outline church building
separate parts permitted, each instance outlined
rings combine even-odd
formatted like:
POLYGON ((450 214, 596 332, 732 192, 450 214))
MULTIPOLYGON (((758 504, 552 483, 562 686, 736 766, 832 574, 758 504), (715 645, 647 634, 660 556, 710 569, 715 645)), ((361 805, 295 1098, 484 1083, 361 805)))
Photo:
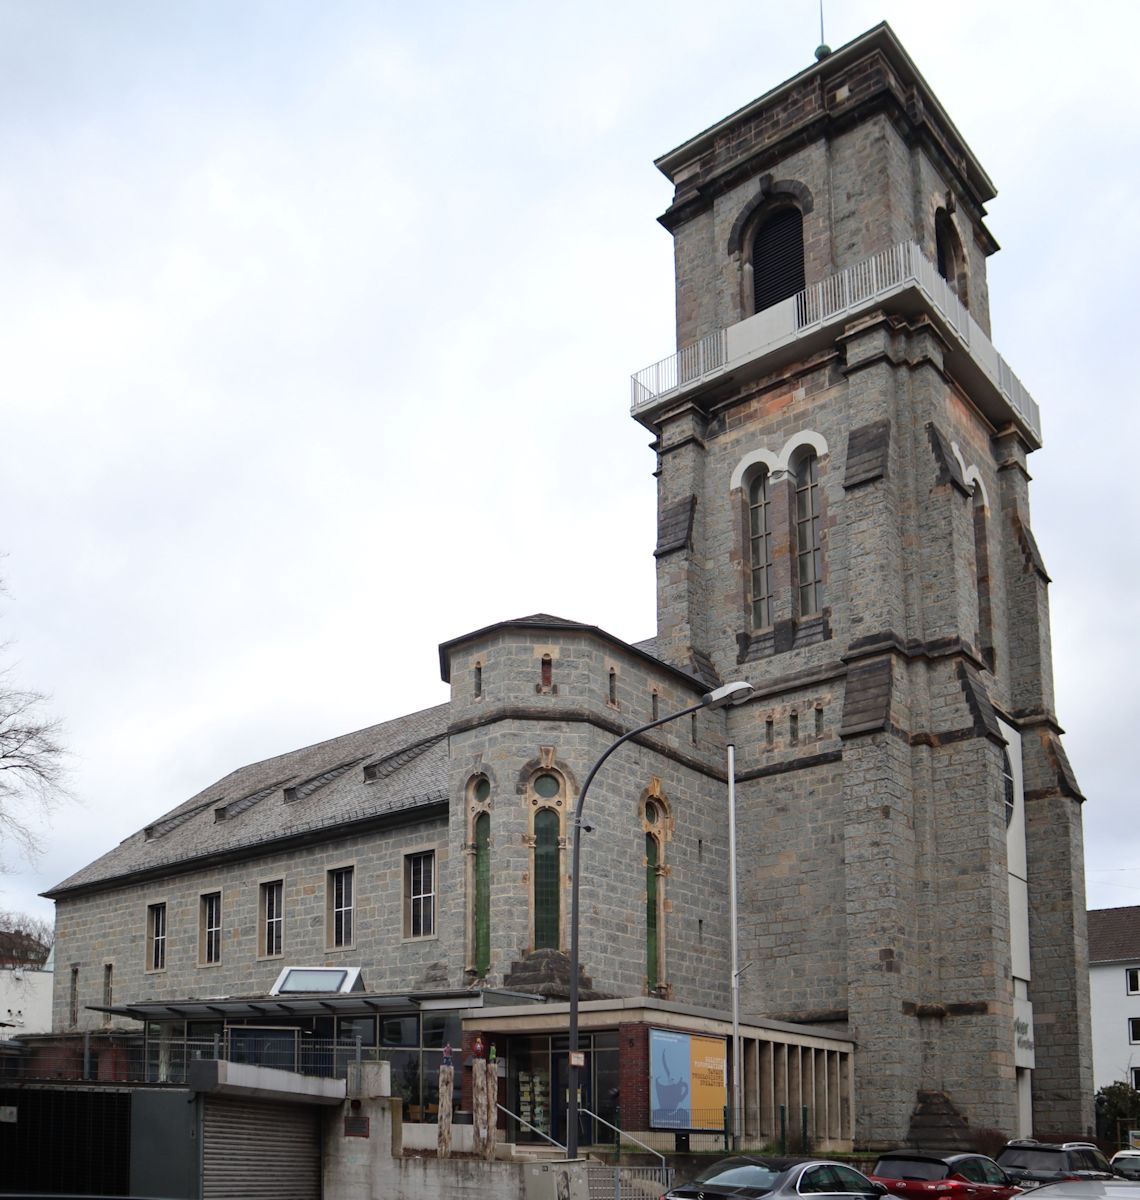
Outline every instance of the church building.
POLYGON ((883 1145, 920 1137, 931 1104, 962 1133, 993 1128, 1012 1136, 1091 1129, 1092 1085, 1080 791, 1062 748, 1052 686, 1047 572, 1030 525, 1028 457, 1043 444, 1039 409, 992 341, 986 261, 999 248, 984 221, 994 185, 890 28, 881 24, 656 160, 675 190, 661 223, 674 239, 677 351, 632 377, 632 416, 652 434, 658 503, 656 636, 631 645, 594 626, 543 614, 502 621, 440 645, 449 703, 239 769, 173 808, 47 893, 57 904, 54 1030, 140 1039, 157 1080, 190 1040, 234 1047, 364 1044, 404 1070, 408 1124, 431 1119, 443 1043, 498 1042, 506 1106, 558 1136, 564 1117, 571 847, 576 799, 593 762, 620 736, 736 679, 756 689, 747 703, 668 723, 622 746, 590 787, 580 884, 584 1109, 633 1130, 673 1125, 685 1102, 693 1131, 722 1124, 679 1090, 676 1062, 656 1071, 654 1046, 709 1045, 731 1072, 728 745, 734 746, 743 1118, 759 1134, 773 1131, 777 1113, 806 1114, 814 1147, 883 1145))

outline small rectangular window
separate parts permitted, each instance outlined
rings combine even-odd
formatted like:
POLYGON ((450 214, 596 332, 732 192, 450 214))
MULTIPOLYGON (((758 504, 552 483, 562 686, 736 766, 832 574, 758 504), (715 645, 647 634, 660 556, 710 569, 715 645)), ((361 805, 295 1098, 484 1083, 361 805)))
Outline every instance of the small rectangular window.
POLYGON ((406 856, 404 870, 404 936, 414 938, 434 935, 435 881, 435 851, 427 851, 406 856))
POLYGON ((1129 968, 1125 970, 1126 982, 1126 992, 1131 995, 1140 994, 1140 968, 1129 968))
POLYGON ((213 965, 221 962, 221 892, 214 892, 200 896, 200 907, 199 963, 205 965, 213 965))
POLYGON ((266 957, 280 956, 283 952, 283 881, 278 880, 261 884, 260 891, 260 922, 262 931, 260 953, 266 957))
POLYGON ((1131 1078, 1131 1086, 1136 1090, 1140 1090, 1140 1068, 1130 1068, 1131 1078))
POLYGON ((167 914, 165 902, 148 906, 147 933, 147 969, 151 971, 161 971, 166 969, 167 914))
POLYGON ((1140 1018, 1129 1018, 1128 1022, 1129 1036, 1130 1043, 1136 1044, 1140 1044, 1140 1018))
POLYGON ((326 888, 328 907, 328 944, 333 947, 350 947, 354 942, 354 867, 343 867, 328 872, 326 888))
POLYGON ((70 972, 69 1011, 69 1025, 73 1027, 78 1024, 79 1008, 79 967, 71 967, 70 972))

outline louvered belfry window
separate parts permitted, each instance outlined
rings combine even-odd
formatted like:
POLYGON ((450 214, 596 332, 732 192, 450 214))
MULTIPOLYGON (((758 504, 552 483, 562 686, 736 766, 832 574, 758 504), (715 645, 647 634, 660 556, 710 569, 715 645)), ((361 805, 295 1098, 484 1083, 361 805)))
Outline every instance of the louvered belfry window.
POLYGON ((789 206, 777 209, 757 230, 753 242, 752 258, 754 301, 754 311, 759 312, 803 290, 805 285, 802 213, 798 209, 789 206))

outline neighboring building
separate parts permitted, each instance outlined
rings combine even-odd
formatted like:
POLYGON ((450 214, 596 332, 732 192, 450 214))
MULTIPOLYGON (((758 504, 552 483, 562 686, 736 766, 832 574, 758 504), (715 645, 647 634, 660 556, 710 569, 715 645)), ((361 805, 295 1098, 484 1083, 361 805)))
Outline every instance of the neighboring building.
POLYGON ((1094 1086, 1097 1090, 1121 1080, 1140 1090, 1140 905, 1088 911, 1087 915, 1092 1028, 1094 1086))
MULTIPOLYGON (((676 1055, 727 1037, 729 992, 726 744, 737 747, 740 907, 745 1108, 750 1129, 772 1132, 779 1107, 807 1108, 816 1145, 902 1141, 931 1096, 972 1125, 1014 1133, 1092 1128, 1091 1057, 1079 791, 1062 749, 1052 693, 1046 572, 1029 526, 1027 456, 1041 444, 1038 408, 990 342, 985 258, 997 248, 982 219, 994 187, 889 28, 882 24, 657 161, 677 190, 662 222, 676 240, 678 354, 634 377, 634 416, 654 434, 659 497, 657 638, 631 646, 595 627, 544 615, 501 622, 442 644, 439 659, 450 703, 240 769, 173 809, 47 893, 57 901, 56 1031, 146 1029, 146 1057, 157 1079, 193 1041, 303 1059, 358 1043, 393 1060, 412 1122, 431 1113, 443 1043, 481 1033, 498 1040, 508 1103, 558 1135, 564 1087, 570 816, 590 764, 627 729, 690 705, 719 681, 747 677, 758 689, 750 704, 661 727, 618 753, 591 789, 582 884, 586 1107, 618 1103, 627 1129, 667 1123, 682 1092, 676 1055), (282 967, 359 969, 356 991, 271 995, 282 967)), ((689 1098, 688 1125, 717 1124, 689 1098)))
POLYGON ((37 943, 29 947, 25 944, 15 944, 12 933, 0 930, 0 1041, 25 1034, 48 1032, 52 1026, 53 953, 37 943))

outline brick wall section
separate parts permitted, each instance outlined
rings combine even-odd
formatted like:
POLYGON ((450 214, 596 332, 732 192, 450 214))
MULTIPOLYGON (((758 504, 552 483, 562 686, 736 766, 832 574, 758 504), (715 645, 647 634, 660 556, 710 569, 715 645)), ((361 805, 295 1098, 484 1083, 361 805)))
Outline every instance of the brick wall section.
POLYGON ((642 1024, 624 1023, 619 1025, 619 1094, 622 1128, 631 1129, 649 1129, 651 1106, 649 1064, 649 1027, 642 1024))

